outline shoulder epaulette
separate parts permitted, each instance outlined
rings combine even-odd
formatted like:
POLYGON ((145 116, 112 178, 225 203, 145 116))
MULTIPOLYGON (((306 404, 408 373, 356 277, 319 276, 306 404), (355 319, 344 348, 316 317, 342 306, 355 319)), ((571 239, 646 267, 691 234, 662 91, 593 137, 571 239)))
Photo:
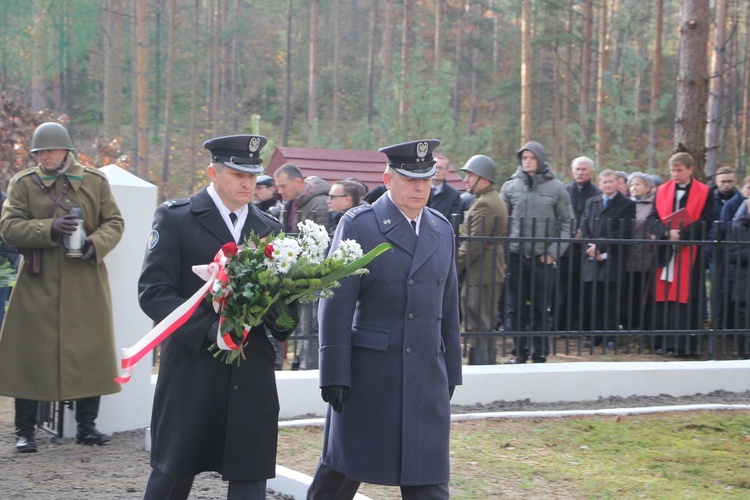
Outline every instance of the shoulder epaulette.
POLYGON ((162 205, 166 206, 167 208, 171 208, 188 204, 190 200, 186 199, 177 199, 173 200, 168 200, 162 203, 162 205))
POLYGON ((432 214, 438 217, 450 225, 450 223, 446 217, 440 212, 433 208, 425 206, 425 210, 426 208, 432 214))
POLYGON ((35 167, 31 167, 33 168, 28 168, 19 172, 14 176, 13 180, 16 181, 24 177, 34 173, 35 169, 35 167))
POLYGON ((261 214, 270 219, 276 223, 280 224, 280 223, 279 219, 278 219, 272 215, 264 211, 260 210, 258 210, 261 214))
POLYGON ((93 167, 85 166, 83 167, 84 171, 85 171, 89 173, 93 173, 105 179, 107 179, 106 175, 98 169, 93 167))
POLYGON ((372 210, 372 206, 368 204, 363 204, 365 205, 360 205, 353 207, 349 209, 345 212, 345 216, 349 217, 353 219, 359 215, 366 212, 372 210))

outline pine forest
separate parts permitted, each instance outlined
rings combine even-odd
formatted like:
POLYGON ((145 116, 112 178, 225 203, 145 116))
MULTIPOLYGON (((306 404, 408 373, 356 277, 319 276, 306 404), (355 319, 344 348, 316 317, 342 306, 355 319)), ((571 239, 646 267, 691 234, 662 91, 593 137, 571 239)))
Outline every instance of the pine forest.
POLYGON ((474 153, 494 157, 504 179, 516 169, 515 151, 529 139, 542 143, 560 179, 568 181, 570 160, 584 154, 594 159, 598 168, 667 174, 666 159, 678 149, 694 155, 698 177, 709 179, 723 164, 737 168, 739 180, 747 174, 750 65, 750 1, 738 0, 5 0, 0 3, 0 135, 0 180, 4 187, 15 172, 34 164, 27 145, 36 124, 57 119, 70 130, 81 162, 98 166, 114 163, 159 186, 162 198, 185 196, 203 186, 208 157, 201 144, 212 136, 259 132, 270 139, 263 156, 270 157, 276 146, 374 150, 381 146, 421 138, 437 138, 457 169, 474 153))

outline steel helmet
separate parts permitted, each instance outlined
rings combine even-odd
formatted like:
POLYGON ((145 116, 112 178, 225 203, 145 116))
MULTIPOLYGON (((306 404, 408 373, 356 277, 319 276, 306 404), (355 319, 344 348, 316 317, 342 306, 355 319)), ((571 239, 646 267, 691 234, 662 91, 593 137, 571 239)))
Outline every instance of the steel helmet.
POLYGON ((468 160, 462 168, 462 171, 471 172, 494 183, 496 176, 496 166, 494 161, 490 157, 483 155, 475 155, 468 160))
POLYGON ((44 150, 48 150, 63 149, 71 151, 75 149, 71 139, 66 129, 61 124, 54 122, 46 122, 39 125, 34 131, 31 142, 31 152, 34 153, 44 150))

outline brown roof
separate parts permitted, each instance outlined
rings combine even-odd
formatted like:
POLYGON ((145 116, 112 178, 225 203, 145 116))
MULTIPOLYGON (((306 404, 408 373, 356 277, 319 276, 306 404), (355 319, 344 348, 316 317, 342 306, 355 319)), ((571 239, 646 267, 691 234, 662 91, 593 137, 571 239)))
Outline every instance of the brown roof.
MULTIPOLYGON (((315 175, 330 183, 334 181, 354 177, 363 182, 371 189, 382 184, 382 176, 385 166, 386 156, 376 151, 366 150, 345 150, 310 148, 277 147, 266 168, 266 174, 271 175, 282 165, 286 163, 291 163, 299 167, 305 176, 315 175)), ((465 189, 460 175, 452 170, 446 179, 449 184, 460 191, 465 189)))

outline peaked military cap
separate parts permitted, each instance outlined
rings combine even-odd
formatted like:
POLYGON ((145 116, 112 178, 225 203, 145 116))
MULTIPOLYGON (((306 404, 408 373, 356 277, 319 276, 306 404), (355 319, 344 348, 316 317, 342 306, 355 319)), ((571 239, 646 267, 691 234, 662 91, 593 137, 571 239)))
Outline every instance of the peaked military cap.
POLYGON ((221 163, 232 169, 252 174, 262 174, 265 169, 261 166, 262 160, 260 157, 260 152, 267 142, 267 138, 259 135, 242 134, 238 135, 220 137, 207 140, 202 146, 211 153, 211 162, 216 163, 221 163))
POLYGON ((380 148, 378 151, 387 155, 387 165, 406 177, 413 178, 428 178, 434 176, 436 170, 432 152, 441 142, 436 139, 427 139, 407 142, 380 148))

